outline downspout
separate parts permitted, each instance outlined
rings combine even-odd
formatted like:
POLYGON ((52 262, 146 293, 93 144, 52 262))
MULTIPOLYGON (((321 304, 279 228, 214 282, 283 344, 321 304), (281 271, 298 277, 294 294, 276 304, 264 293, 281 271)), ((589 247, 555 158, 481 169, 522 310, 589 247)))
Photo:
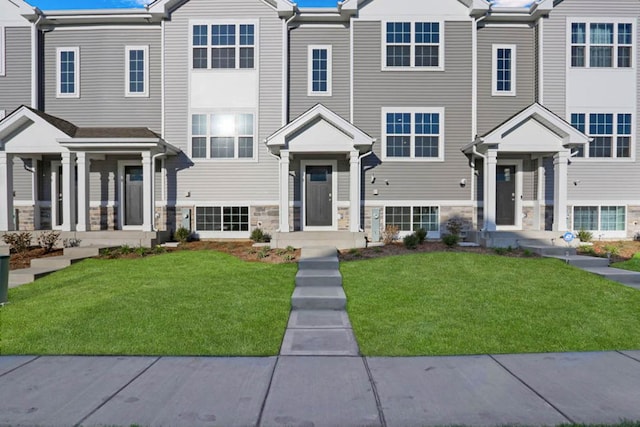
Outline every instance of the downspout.
MULTIPOLYGON (((358 157, 359 167, 362 168, 362 163, 362 159, 369 156, 373 154, 373 144, 375 144, 375 140, 374 140, 370 151, 361 155, 358 157)), ((362 173, 362 169, 358 175, 359 179, 358 177, 359 182, 358 183, 358 189, 361 189, 362 185, 361 181, 362 173)), ((364 230, 362 227, 358 227, 360 232, 364 232, 364 230)), ((360 203, 360 200, 358 200, 358 203, 360 203)))
POLYGON ((39 55, 38 32, 38 26, 43 18, 42 12, 37 8, 34 9, 38 16, 37 20, 32 25, 32 37, 31 43, 32 55, 32 59, 31 94, 31 108, 38 109, 39 80, 39 55))
POLYGON ((297 13, 294 10, 294 14, 289 18, 283 22, 282 37, 283 60, 282 65, 282 112, 281 125, 283 126, 287 124, 288 120, 289 90, 288 91, 289 77, 289 26, 290 22, 297 17, 297 13))
POLYGON ((474 26, 472 34, 472 122, 471 137, 474 138, 477 134, 478 122, 477 124, 478 102, 478 36, 478 24, 482 21, 487 18, 491 11, 490 8, 485 14, 479 17, 474 20, 474 26))
POLYGON ((157 232, 158 230, 156 226, 156 211, 155 213, 156 206, 155 193, 155 189, 156 169, 155 171, 156 160, 162 158, 166 158, 167 154, 167 149, 165 145, 163 152, 153 155, 151 161, 152 176, 151 181, 151 193, 152 203, 151 203, 153 211, 153 219, 152 226, 153 230, 157 232))

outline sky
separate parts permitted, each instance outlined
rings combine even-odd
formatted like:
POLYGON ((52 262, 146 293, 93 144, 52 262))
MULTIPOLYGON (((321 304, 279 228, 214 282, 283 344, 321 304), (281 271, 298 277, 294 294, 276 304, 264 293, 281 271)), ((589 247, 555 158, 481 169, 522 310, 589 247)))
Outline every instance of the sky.
MULTIPOLYGON (((83 9, 107 9, 116 8, 139 7, 151 2, 151 0, 25 0, 30 4, 44 10, 83 9)), ((337 4, 337 0, 293 0, 301 7, 332 7, 337 4)), ((520 6, 530 4, 532 0, 495 0, 495 3, 504 6, 520 6)))

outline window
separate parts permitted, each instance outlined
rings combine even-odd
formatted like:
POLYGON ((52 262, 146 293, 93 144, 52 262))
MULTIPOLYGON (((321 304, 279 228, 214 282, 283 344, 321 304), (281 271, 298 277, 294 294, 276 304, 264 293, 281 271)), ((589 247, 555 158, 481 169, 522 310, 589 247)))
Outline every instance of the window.
POLYGON ((144 97, 149 96, 148 87, 148 46, 127 46, 125 50, 126 54, 125 63, 126 61, 126 88, 125 95, 131 97, 139 96, 144 97))
POLYGON ((570 51, 571 67, 580 68, 586 67, 595 68, 632 68, 633 26, 631 22, 598 22, 574 22, 570 24, 571 53, 570 51))
POLYGON ((516 46, 512 45, 508 46, 504 45, 493 45, 493 66, 492 95, 497 96, 516 96, 516 46))
POLYGON ((571 124, 577 129, 593 138, 588 147, 587 151, 581 148, 578 151, 577 157, 602 158, 631 158, 632 136, 632 114, 628 113, 593 113, 589 114, 581 113, 571 113, 571 124))
POLYGON ((253 69, 255 65, 255 26, 251 24, 216 24, 212 25, 192 25, 192 68, 197 69, 253 69))
POLYGON ((383 63, 386 68, 443 69, 442 53, 442 37, 441 30, 442 26, 440 22, 385 22, 384 27, 384 44, 383 63))
POLYGON ((603 231, 626 231, 626 210, 624 206, 575 206, 573 209, 573 226, 574 230, 603 231))
POLYGON ((308 46, 308 95, 323 95, 330 96, 332 91, 331 78, 332 80, 332 50, 331 46, 308 46))
POLYGON ((249 231, 249 208, 245 206, 235 206, 233 207, 196 207, 196 231, 249 231))
POLYGON ((385 158, 396 159, 443 160, 443 125, 444 109, 430 109, 417 111, 383 111, 384 132, 385 136, 383 150, 385 158))
POLYGON ((388 206, 385 209, 385 224, 388 226, 394 226, 398 227, 399 231, 407 231, 412 232, 422 228, 429 232, 439 232, 439 208, 431 206, 400 207, 388 206))
POLYGON ((4 76, 6 72, 6 68, 5 63, 6 59, 5 48, 5 31, 4 27, 0 25, 0 76, 4 76))
POLYGON ((192 114, 192 135, 191 139, 192 145, 191 153, 193 158, 212 159, 252 159, 254 155, 254 114, 230 114, 217 113, 213 114, 192 114))
POLYGON ((80 95, 79 85, 80 77, 80 69, 79 64, 80 60, 78 47, 72 48, 57 48, 57 97, 61 98, 66 97, 78 98, 80 95))

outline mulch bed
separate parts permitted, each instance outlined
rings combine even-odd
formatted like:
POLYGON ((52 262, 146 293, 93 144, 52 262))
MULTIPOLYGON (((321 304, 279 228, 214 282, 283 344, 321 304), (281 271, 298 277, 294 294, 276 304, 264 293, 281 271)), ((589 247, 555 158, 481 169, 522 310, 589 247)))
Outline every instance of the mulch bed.
POLYGON ((35 247, 30 249, 26 252, 19 254, 12 252, 10 256, 10 270, 29 268, 31 260, 36 259, 63 255, 63 249, 55 249, 47 253, 45 250, 39 247, 35 247))

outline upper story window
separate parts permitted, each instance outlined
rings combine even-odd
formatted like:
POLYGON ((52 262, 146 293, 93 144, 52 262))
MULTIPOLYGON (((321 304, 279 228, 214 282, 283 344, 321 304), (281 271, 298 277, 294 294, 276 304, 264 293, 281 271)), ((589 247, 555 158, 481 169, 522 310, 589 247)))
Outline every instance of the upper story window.
POLYGON ((330 96, 332 91, 332 50, 331 46, 308 46, 308 95, 313 96, 330 96))
POLYGON ((137 97, 135 96, 145 97, 149 96, 148 65, 148 46, 127 46, 125 50, 126 52, 126 88, 125 95, 129 97, 137 97))
POLYGON ((633 35, 634 31, 632 22, 612 22, 602 21, 598 19, 598 21, 588 22, 571 22, 570 27, 571 53, 570 51, 571 67, 578 68, 631 68, 633 61, 633 35))
POLYGON ((206 25, 192 25, 192 68, 197 69, 255 69, 255 24, 220 24, 206 25))
POLYGON ((66 97, 73 98, 78 98, 80 95, 79 81, 80 83, 80 66, 79 47, 73 47, 71 48, 57 48, 57 97, 62 98, 66 97))
POLYGON ((193 158, 210 159, 254 159, 254 114, 217 114, 192 114, 192 122, 191 153, 193 158))
POLYGON ((617 114, 609 113, 573 113, 571 116, 572 125, 577 129, 589 135, 594 140, 589 143, 588 150, 579 149, 576 157, 601 158, 631 158, 633 128, 632 130, 632 114, 628 113, 617 114))
POLYGON ((413 69, 434 69, 439 70, 443 69, 442 26, 441 22, 384 22, 383 68, 392 69, 400 68, 413 69))
POLYGON ((5 42, 5 30, 3 26, 0 26, 0 76, 4 76, 6 72, 6 68, 5 61, 6 63, 5 42))
POLYGON ((492 95, 497 96, 516 96, 516 45, 493 45, 492 95))
POLYGON ((431 109, 410 110, 404 109, 387 109, 383 111, 384 135, 383 158, 391 160, 443 160, 444 134, 444 109, 431 109))

